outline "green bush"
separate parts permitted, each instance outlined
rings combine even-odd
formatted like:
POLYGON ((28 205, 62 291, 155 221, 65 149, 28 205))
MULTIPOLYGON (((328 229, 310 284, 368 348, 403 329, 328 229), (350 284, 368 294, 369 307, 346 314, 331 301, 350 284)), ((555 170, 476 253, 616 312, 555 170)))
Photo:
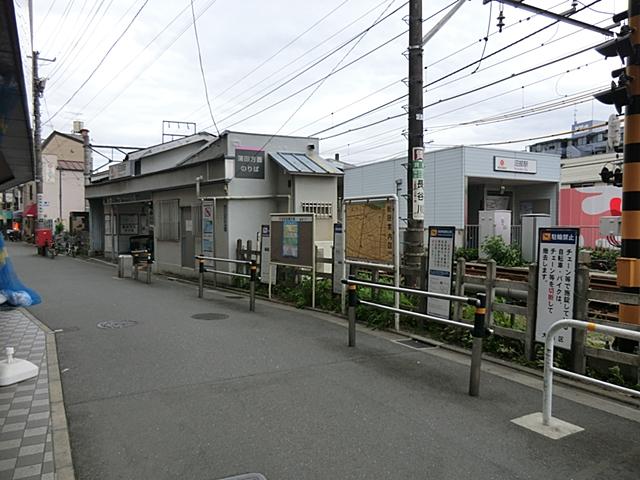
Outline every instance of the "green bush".
POLYGON ((64 230, 64 224, 61 222, 55 224, 55 235, 57 235, 61 234, 64 230))
POLYGON ((617 249, 611 249, 597 248, 591 251, 590 250, 591 260, 591 268, 594 269, 608 271, 616 271, 617 267, 616 262, 621 252, 617 249))
POLYGON ((481 248, 491 259, 495 260, 498 266, 509 267, 521 266, 525 264, 522 258, 521 250, 518 246, 505 244, 502 237, 494 236, 485 241, 481 248))
POLYGON ((478 249, 472 248, 461 247, 455 250, 455 258, 463 258, 467 261, 474 261, 478 260, 479 255, 478 254, 478 249))

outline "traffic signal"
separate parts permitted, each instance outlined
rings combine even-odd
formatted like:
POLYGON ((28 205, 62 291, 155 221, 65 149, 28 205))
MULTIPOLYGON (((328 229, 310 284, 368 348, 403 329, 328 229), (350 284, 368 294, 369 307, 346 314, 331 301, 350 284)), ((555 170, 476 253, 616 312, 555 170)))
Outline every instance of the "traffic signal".
POLYGON ((620 32, 616 38, 611 40, 607 41, 595 48, 597 52, 606 57, 619 56, 623 62, 625 58, 634 56, 634 48, 631 39, 632 30, 628 25, 622 26, 620 32))
POLYGON ((609 105, 614 105, 618 113, 621 114, 623 107, 629 103, 629 95, 627 89, 626 75, 620 77, 621 78, 618 84, 612 81, 610 89, 598 93, 593 95, 595 99, 602 103, 609 105))
POLYGON ((623 179, 623 173, 621 167, 616 167, 614 171, 609 170, 606 166, 601 169, 600 175, 602 182, 606 184, 611 184, 614 186, 621 187, 623 179))

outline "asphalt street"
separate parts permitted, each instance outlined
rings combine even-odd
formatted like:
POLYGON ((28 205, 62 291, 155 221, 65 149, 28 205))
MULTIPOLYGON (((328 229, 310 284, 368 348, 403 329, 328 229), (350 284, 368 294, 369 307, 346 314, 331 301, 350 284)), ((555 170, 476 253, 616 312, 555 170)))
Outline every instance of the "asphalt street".
POLYGON ((247 300, 224 292, 207 292, 205 299, 197 299, 197 288, 157 277, 150 286, 130 279, 115 279, 115 267, 62 256, 54 260, 35 256, 33 247, 11 243, 8 250, 22 280, 41 293, 44 303, 29 310, 51 329, 63 331, 56 334, 74 465, 78 479, 217 479, 249 472, 260 472, 270 480, 297 479, 638 479, 640 474, 640 423, 562 398, 555 398, 554 415, 586 430, 560 440, 552 440, 510 423, 511 419, 542 410, 540 391, 502 377, 483 373, 480 398, 467 397, 468 367, 426 351, 412 350, 379 335, 359 333, 357 348, 347 348, 347 329, 318 314, 258 301, 255 314, 248 311, 247 300), (205 313, 224 314, 224 319, 202 320, 191 317, 205 313), (103 322, 125 322, 125 328, 97 328, 103 322))

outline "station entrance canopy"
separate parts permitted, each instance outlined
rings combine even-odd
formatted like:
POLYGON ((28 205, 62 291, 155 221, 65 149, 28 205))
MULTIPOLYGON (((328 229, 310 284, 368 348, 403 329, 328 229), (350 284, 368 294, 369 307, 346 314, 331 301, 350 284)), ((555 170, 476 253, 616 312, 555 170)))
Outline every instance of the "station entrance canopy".
POLYGON ((11 0, 0 3, 0 192, 34 178, 33 144, 30 114, 31 69, 28 57, 31 53, 29 30, 28 9, 19 8, 11 0))

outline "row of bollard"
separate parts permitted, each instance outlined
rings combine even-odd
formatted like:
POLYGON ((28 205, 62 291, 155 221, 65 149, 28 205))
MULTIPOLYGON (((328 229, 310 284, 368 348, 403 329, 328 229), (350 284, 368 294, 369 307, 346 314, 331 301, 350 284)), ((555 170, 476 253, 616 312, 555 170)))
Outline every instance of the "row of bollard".
MULTIPOLYGON (((469 396, 479 396, 479 391, 483 345, 483 340, 490 332, 486 327, 486 294, 482 293, 478 293, 474 299, 468 299, 466 302, 475 306, 474 322, 472 326, 459 322, 455 322, 442 319, 443 323, 452 324, 458 324, 462 327, 471 329, 473 341, 472 345, 471 360, 469 383, 469 396)), ((356 284, 343 281, 347 286, 348 345, 350 347, 356 347, 356 310, 359 303, 356 284)), ((407 311, 402 314, 424 318, 428 316, 409 311, 407 311)), ((457 297, 451 296, 452 301, 461 301, 457 297)), ((434 317, 429 318, 434 321, 439 321, 434 317)), ((388 288, 393 291, 393 286, 388 288)), ((355 280, 351 276, 349 280, 355 280)), ((369 306, 374 304, 367 303, 369 306)))
MULTIPOLYGON (((236 273, 232 274, 228 272, 216 271, 214 273, 225 275, 231 275, 243 278, 247 278, 249 281, 249 308, 251 312, 255 312, 255 304, 256 284, 258 279, 257 272, 257 264, 253 259, 250 264, 249 275, 239 274, 236 273)), ((203 299, 204 289, 204 275, 207 271, 205 264, 206 258, 197 258, 198 264, 199 279, 198 286, 198 297, 203 299)))

